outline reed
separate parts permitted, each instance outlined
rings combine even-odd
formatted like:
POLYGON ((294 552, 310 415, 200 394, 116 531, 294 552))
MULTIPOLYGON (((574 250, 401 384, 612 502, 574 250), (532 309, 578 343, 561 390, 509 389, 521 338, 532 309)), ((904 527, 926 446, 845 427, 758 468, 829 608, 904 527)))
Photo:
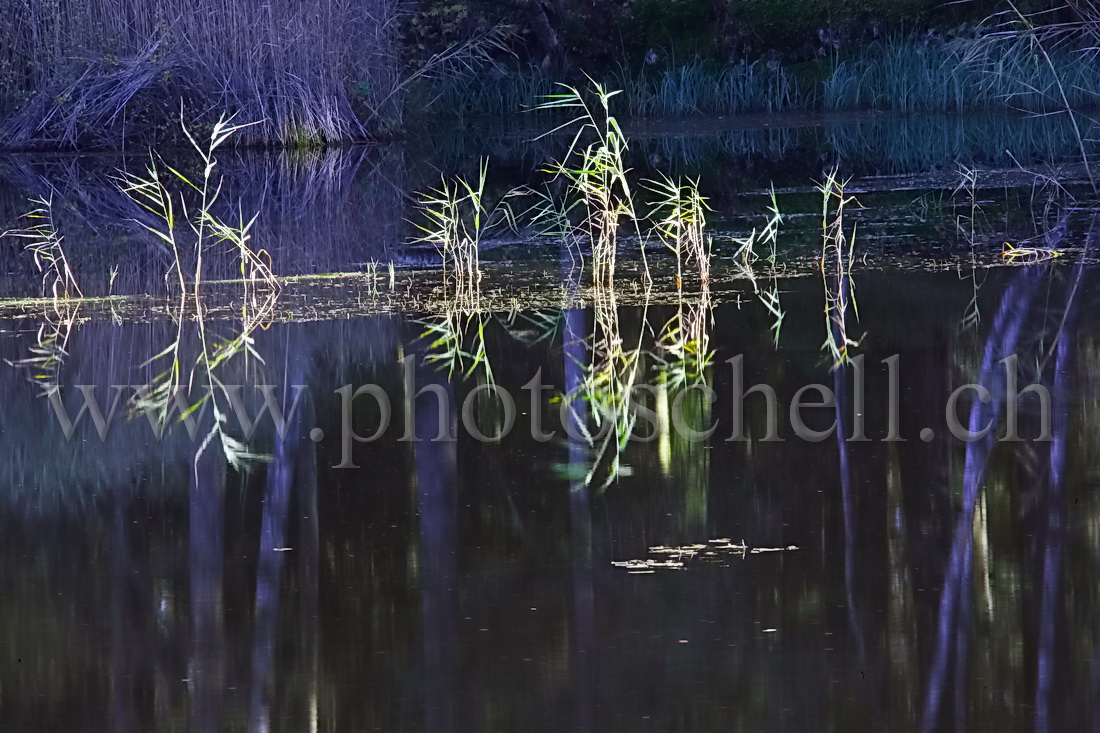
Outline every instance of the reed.
POLYGON ((996 57, 1024 57, 1027 66, 1011 65, 1007 70, 996 68, 996 78, 1011 84, 1023 84, 1029 92, 1042 100, 1042 109, 1063 114, 1072 126, 1079 154, 1094 194, 1100 196, 1100 192, 1091 167, 1086 134, 1083 129, 1086 125, 1095 127, 1100 121, 1080 111, 1100 106, 1100 19, 1100 14, 1094 9, 1078 9, 1080 23, 1049 23, 1045 14, 1024 15, 1012 1, 1008 0, 1010 10, 1000 15, 1003 20, 997 32, 988 36, 978 48, 978 53, 989 56, 991 47, 996 57), (1079 64, 1068 68, 1064 58, 1068 55, 1079 64))
POLYGON ((454 286, 454 295, 460 301, 476 302, 482 277, 479 249, 486 234, 503 225, 515 229, 515 219, 507 195, 493 207, 488 206, 485 191, 488 175, 488 162, 484 159, 479 164, 478 177, 474 183, 460 176, 452 180, 442 179, 439 186, 421 195, 420 208, 424 221, 416 225, 422 234, 415 241, 435 247, 442 257, 445 292, 451 282, 454 286))
POLYGON ((773 344, 778 347, 781 329, 787 312, 781 307, 778 279, 778 270, 777 243, 780 226, 782 222, 782 216, 777 203, 774 187, 770 190, 769 218, 763 230, 761 238, 768 246, 768 252, 765 258, 771 268, 772 280, 769 286, 757 287, 754 279, 754 289, 761 301, 772 316, 771 330, 773 335, 773 344))
POLYGON ((463 120, 467 118, 490 117, 506 119, 522 115, 525 123, 534 123, 539 119, 538 109, 540 101, 555 92, 555 80, 538 66, 525 66, 507 67, 497 63, 488 63, 459 73, 437 74, 414 85, 410 90, 410 101, 434 115, 453 117, 463 120))
POLYGON ((685 64, 673 65, 655 73, 644 71, 632 73, 621 67, 611 78, 611 83, 624 90, 624 104, 631 117, 655 117, 678 118, 696 115, 739 114, 758 112, 777 112, 813 108, 815 104, 813 97, 783 68, 769 68, 759 63, 739 63, 725 66, 694 60, 685 64))
POLYGON ((228 223, 214 211, 222 192, 222 179, 218 172, 216 153, 235 133, 252 125, 235 125, 223 118, 213 125, 208 142, 202 146, 185 126, 182 131, 197 154, 202 165, 202 175, 195 179, 162 162, 158 165, 156 158, 151 159, 144 177, 120 172, 118 181, 123 191, 139 206, 154 217, 155 223, 140 222, 143 227, 169 248, 173 259, 173 265, 182 293, 189 288, 183 268, 183 247, 179 240, 180 226, 185 225, 192 232, 194 263, 190 285, 198 309, 202 279, 204 256, 209 249, 217 245, 228 245, 228 249, 237 254, 240 278, 247 287, 254 283, 260 283, 276 289, 280 286, 270 267, 270 258, 264 250, 255 251, 250 244, 252 228, 258 217, 258 213, 246 220, 242 208, 238 206, 236 222, 228 223), (193 215, 187 216, 188 207, 184 192, 198 194, 198 200, 193 215), (167 186, 166 179, 183 185, 183 192, 174 192, 167 186), (184 211, 182 219, 176 214, 184 211))
POLYGON ((961 321, 961 328, 977 328, 980 324, 981 314, 978 296, 982 282, 979 278, 975 251, 979 215, 981 211, 978 200, 978 170, 959 164, 959 181, 952 194, 953 203, 960 197, 964 197, 961 207, 965 213, 955 215, 955 231, 966 240, 970 250, 970 272, 968 276, 972 286, 972 294, 961 321))
POLYGON ((1079 27, 1073 34, 1065 25, 1056 30, 1028 21, 1021 27, 1010 27, 1018 17, 999 15, 988 20, 985 35, 929 43, 902 37, 891 38, 845 59, 838 59, 822 87, 823 107, 833 110, 888 109, 901 112, 962 111, 1007 108, 1044 112, 1069 108, 1093 108, 1100 102, 1100 69, 1097 65, 1096 51, 1083 42, 1079 27), (1040 52, 1034 42, 1041 37, 1050 51, 1040 52))
POLYGON ((955 221, 956 232, 963 236, 972 248, 976 241, 978 215, 980 211, 977 194, 978 186, 978 171, 963 164, 959 164, 959 182, 953 192, 953 198, 965 195, 964 207, 965 214, 956 214, 955 221))
POLYGON ((677 268, 676 288, 679 292, 682 287, 682 260, 686 257, 695 262, 701 284, 705 288, 710 281, 711 240, 705 233, 706 212, 711 211, 706 200, 699 192, 698 180, 679 178, 675 180, 662 173, 658 179, 642 181, 642 186, 658 197, 651 205, 649 218, 662 243, 674 253, 677 268))
POLYGON ((754 294, 771 314, 772 318, 771 330, 773 335, 773 343, 777 346, 783 322, 786 314, 781 305, 778 278, 777 240, 782 219, 773 187, 770 193, 770 200, 768 208, 769 216, 763 227, 758 230, 754 228, 746 237, 735 237, 731 239, 737 248, 733 260, 738 274, 751 282, 754 294), (762 259, 768 263, 771 271, 771 285, 762 284, 756 273, 756 263, 762 259), (756 250, 767 247, 767 253, 763 256, 756 250))
POLYGON ((619 230, 623 220, 637 226, 637 220, 625 156, 628 148, 627 140, 614 116, 610 113, 610 100, 620 92, 608 89, 589 79, 597 103, 591 105, 577 88, 564 84, 558 85, 565 91, 549 96, 539 109, 555 111, 564 110, 573 112, 575 117, 546 134, 569 128, 577 129, 562 160, 551 165, 546 172, 565 181, 569 189, 568 202, 564 209, 566 214, 576 208, 582 213, 580 228, 589 241, 592 250, 594 284, 599 287, 611 287, 614 279, 619 230))
POLYGON ((856 304, 854 283, 851 273, 856 234, 856 226, 849 235, 845 229, 844 216, 846 207, 858 203, 854 197, 845 194, 846 181, 840 180, 838 170, 834 168, 817 187, 822 196, 822 245, 820 265, 825 295, 825 314, 826 338, 822 348, 831 356, 833 368, 849 363, 850 358, 849 347, 858 346, 859 342, 851 338, 848 331, 848 312, 850 307, 858 320, 858 308, 856 304))
POLYGON ((361 139, 370 133, 362 120, 371 118, 374 130, 400 120, 400 96, 393 93, 402 80, 394 37, 399 7, 395 0, 322 0, 304 5, 296 0, 274 0, 258 5, 248 0, 145 0, 137 4, 125 0, 21 0, 0 22, 0 53, 12 85, 30 97, 4 125, 6 147, 116 146, 173 132, 180 98, 196 109, 210 109, 259 123, 240 138, 241 143, 293 146, 361 139))
POLYGON ((24 228, 5 231, 0 236, 7 236, 22 240, 24 250, 32 255, 36 267, 41 275, 43 292, 51 294, 56 306, 58 300, 84 296, 70 267, 63 243, 63 236, 58 232, 54 215, 52 198, 31 199, 38 207, 24 215, 32 224, 24 228))
POLYGON ((118 181, 127 195, 159 222, 143 226, 172 250, 174 270, 180 287, 175 340, 145 363, 163 369, 152 379, 150 387, 135 395, 130 405, 132 414, 143 413, 163 428, 169 424, 174 409, 178 420, 185 421, 209 402, 214 410, 215 423, 200 445, 199 454, 217 440, 228 461, 237 469, 264 457, 251 451, 245 442, 227 433, 226 424, 230 399, 219 373, 240 354, 264 362, 254 346, 254 332, 270 322, 280 288, 264 250, 255 251, 250 244, 252 228, 259 214, 246 219, 238 204, 236 222, 227 222, 214 212, 223 188, 216 153, 237 132, 248 127, 222 119, 215 124, 204 146, 184 127, 184 134, 202 162, 202 174, 195 179, 168 165, 151 160, 145 177, 122 173, 118 181), (221 336, 208 329, 202 293, 204 255, 218 245, 237 255, 243 297, 240 302, 240 326, 231 336, 221 336), (193 363, 186 367, 182 353, 188 297, 192 299, 199 351, 193 363), (185 228, 191 232, 194 263, 190 283, 183 271, 181 233, 185 228), (198 381, 206 386, 204 394, 191 403, 182 394, 183 384, 191 385, 198 381), (170 190, 165 180, 181 184, 187 192, 197 196, 197 204, 190 211, 184 193, 170 190))

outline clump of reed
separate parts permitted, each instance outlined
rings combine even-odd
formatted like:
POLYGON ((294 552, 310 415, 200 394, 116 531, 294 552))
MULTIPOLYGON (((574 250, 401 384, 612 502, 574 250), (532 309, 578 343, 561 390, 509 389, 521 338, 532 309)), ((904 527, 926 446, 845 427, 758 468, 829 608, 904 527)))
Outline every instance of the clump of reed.
MULTIPOLYGON (((1017 109, 1046 112, 1067 106, 1077 109, 1100 107, 1100 22, 1092 8, 1081 8, 1081 22, 1057 24, 1012 12, 991 17, 976 35, 942 39, 935 36, 893 36, 825 61, 820 78, 761 61, 721 64, 697 59, 656 68, 629 69, 623 65, 605 77, 605 86, 622 90, 621 109, 630 118, 681 118, 694 116, 822 110, 890 110, 906 113, 1017 109)), ((537 101, 550 93, 554 80, 538 67, 514 68, 491 64, 472 73, 436 76, 428 95, 454 116, 508 116, 541 108, 537 101)))
POLYGON ((710 285, 711 238, 705 233, 706 213, 711 210, 699 190, 697 180, 680 178, 674 179, 662 174, 657 180, 644 181, 643 185, 656 196, 649 218, 662 243, 673 252, 676 260, 676 290, 679 295, 683 288, 683 260, 688 259, 695 264, 700 288, 698 299, 688 303, 678 297, 676 314, 662 327, 657 341, 658 351, 656 357, 667 385, 674 386, 705 381, 705 372, 713 360, 713 350, 710 346, 709 331, 712 310, 710 285))
MULTIPOLYGON (((228 397, 218 371, 239 354, 250 354, 262 362, 253 345, 253 333, 269 321, 280 286, 263 251, 252 249, 250 231, 257 217, 247 220, 238 206, 237 221, 229 223, 214 212, 221 192, 221 179, 217 175, 216 151, 243 127, 221 119, 213 126, 208 143, 202 146, 185 127, 183 133, 199 155, 203 173, 196 179, 152 158, 145 177, 122 173, 117 180, 122 191, 151 216, 156 223, 142 223, 172 254, 172 268, 164 275, 167 282, 174 272, 179 286, 175 340, 145 363, 162 369, 145 389, 138 390, 130 404, 132 414, 144 413, 162 431, 170 422, 173 411, 192 428, 192 415, 209 401, 214 405, 215 425, 203 441, 201 452, 217 437, 228 460, 239 468, 247 460, 258 457, 241 441, 225 431, 228 397), (202 292, 204 254, 220 244, 237 255, 244 296, 240 311, 242 328, 231 337, 219 337, 207 332, 202 292), (194 314, 201 348, 193 366, 186 370, 182 356, 188 296, 193 297, 194 314), (196 372, 205 384, 207 393, 191 404, 180 394, 184 384, 194 385, 196 372), (185 246, 181 234, 190 230, 194 268, 189 280, 184 271, 185 246), (171 190, 166 183, 175 181, 189 194, 197 195, 197 205, 189 209, 186 195, 171 190)), ((78 288, 54 224, 51 201, 44 199, 30 217, 41 220, 33 226, 10 234, 30 240, 27 248, 52 284, 56 320, 45 319, 53 328, 40 330, 30 355, 16 364, 32 371, 34 380, 50 399, 59 399, 57 372, 67 353, 66 347, 83 293, 78 288)))
POLYGON ((838 171, 835 167, 817 187, 822 196, 822 245, 820 265, 825 295, 825 314, 826 338, 822 348, 829 353, 834 368, 850 361, 849 348, 859 344, 849 336, 847 320, 850 306, 858 319, 858 311, 851 272, 857 227, 853 226, 850 234, 846 232, 844 220, 845 208, 852 204, 857 204, 855 197, 844 194, 847 181, 840 180, 838 171))
POLYGON ((676 259, 676 290, 681 290, 683 282, 682 260, 688 257, 695 262, 701 284, 705 289, 710 283, 711 240, 704 232, 706 214, 710 209, 698 188, 698 180, 679 178, 675 180, 662 173, 657 180, 646 180, 642 185, 657 196, 649 216, 654 228, 664 245, 672 251, 676 259))
POLYGON ((555 92, 555 80, 539 66, 508 67, 497 63, 489 63, 467 73, 440 74, 415 85, 410 89, 410 100, 432 113, 465 119, 471 117, 486 117, 507 118, 521 114, 528 118, 537 111, 540 101, 555 92))
POLYGON ((7 236, 22 240, 24 250, 32 255, 36 267, 41 275, 44 294, 50 293, 55 302, 61 299, 67 299, 73 296, 84 297, 70 266, 63 245, 63 236, 58 232, 54 216, 52 198, 31 199, 36 208, 24 215, 32 224, 24 228, 5 231, 0 236, 7 236))
POLYGON ((270 323, 280 288, 265 252, 251 247, 251 230, 259 214, 247 219, 239 206, 236 221, 226 221, 214 212, 222 190, 216 153, 235 134, 248 127, 222 119, 213 125, 208 142, 202 145, 185 126, 184 133, 202 163, 202 175, 194 179, 169 165, 151 160, 145 177, 122 173, 119 182, 123 190, 159 223, 142 225, 173 252, 173 268, 180 288, 175 340, 146 362, 163 367, 148 387, 136 394, 130 405, 133 414, 143 413, 163 429, 175 414, 191 428, 191 416, 209 402, 213 407, 215 423, 201 444, 199 454, 217 440, 228 461, 237 469, 264 456, 253 453, 245 442, 227 432, 226 425, 231 398, 219 374, 236 356, 247 355, 262 363, 263 359, 254 346, 254 332, 270 323), (240 307, 240 326, 231 336, 219 336, 208 329, 202 295, 204 257, 215 246, 222 246, 237 255, 243 295, 240 307), (199 350, 194 362, 186 368, 182 354, 188 297, 192 298, 199 350), (183 261, 185 245, 180 236, 187 229, 192 235, 193 270, 189 280, 184 272, 183 261), (174 181, 197 196, 197 204, 189 211, 186 198, 168 187, 166 181, 174 181), (205 392, 193 403, 182 395, 183 385, 204 384, 205 392))
POLYGON ((539 108, 546 110, 576 110, 576 116, 549 133, 572 127, 577 128, 565 156, 546 170, 549 174, 566 182, 569 192, 564 209, 554 209, 550 218, 563 223, 571 210, 579 209, 581 220, 579 227, 590 243, 593 262, 593 281, 599 287, 611 287, 614 278, 619 230, 623 220, 638 226, 625 157, 629 145, 616 119, 610 112, 610 100, 620 92, 591 81, 596 103, 591 105, 577 88, 562 84, 563 93, 551 95, 539 108))
MULTIPOLYGON (((759 62, 724 65, 695 60, 686 63, 668 66, 658 71, 643 69, 634 73, 623 66, 604 77, 604 86, 622 90, 624 114, 636 118, 655 117, 678 118, 709 114, 714 115, 801 110, 816 107, 815 96, 782 67, 769 67, 759 62)), ((531 114, 548 111, 541 101, 554 94, 557 81, 539 66, 509 66, 493 62, 466 73, 437 75, 413 88, 418 104, 458 118, 477 117, 509 118, 522 113, 529 120, 531 114)))
POLYGON ((777 255, 777 244, 782 215, 779 210, 774 188, 772 188, 768 207, 769 217, 763 228, 759 230, 753 229, 747 237, 734 239, 737 250, 734 256, 734 261, 741 275, 749 279, 752 284, 754 293, 772 316, 771 330, 773 335, 773 342, 777 347, 783 322, 786 314, 781 305, 778 282, 777 255), (771 270, 771 283, 767 285, 762 284, 755 271, 755 263, 762 259, 767 262, 771 270), (757 252, 757 247, 768 247, 767 255, 762 255, 757 252))
POLYGON ((181 293, 190 288, 183 270, 184 249, 179 240, 181 225, 185 225, 193 234, 194 267, 190 285, 198 308, 203 272, 204 254, 215 245, 224 245, 237 254, 241 279, 246 287, 254 283, 261 283, 277 290, 279 285, 270 267, 270 259, 263 250, 255 251, 250 244, 251 232, 259 213, 246 220, 242 209, 238 208, 236 222, 227 222, 214 212, 222 190, 222 179, 216 175, 218 163, 215 154, 234 134, 252 125, 233 124, 224 118, 213 124, 208 142, 203 146, 184 125, 183 133, 199 157, 202 164, 202 174, 197 180, 162 162, 159 166, 155 158, 150 161, 145 176, 121 173, 118 181, 124 192, 154 218, 155 224, 141 222, 143 226, 170 250, 181 293), (176 194, 166 185, 166 180, 181 184, 185 192, 199 194, 193 215, 187 216, 188 206, 183 193, 176 194))
POLYGON ((416 225, 422 233, 416 241, 437 248, 443 260, 444 287, 453 282, 456 300, 476 303, 482 276, 479 250, 486 233, 503 224, 514 227, 514 218, 506 197, 492 209, 487 204, 485 194, 488 172, 488 162, 484 159, 480 162, 477 181, 472 182, 460 176, 453 180, 441 179, 440 185, 421 196, 420 208, 425 221, 416 225))

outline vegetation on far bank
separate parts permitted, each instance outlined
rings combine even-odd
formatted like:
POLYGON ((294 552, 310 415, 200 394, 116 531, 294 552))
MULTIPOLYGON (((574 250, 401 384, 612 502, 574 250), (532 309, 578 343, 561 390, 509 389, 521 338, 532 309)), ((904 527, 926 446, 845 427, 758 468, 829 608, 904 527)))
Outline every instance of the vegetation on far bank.
POLYGON ((563 81, 575 83, 586 75, 623 91, 619 107, 631 118, 812 110, 970 111, 1007 108, 1046 112, 1100 106, 1100 12, 1085 2, 1056 7, 1046 0, 981 0, 943 5, 922 0, 865 0, 861 2, 696 0, 571 3, 567 0, 468 0, 445 4, 435 0, 405 4, 390 0, 273 0, 258 10, 246 0, 145 0, 135 4, 112 0, 19 0, 0 24, 0 145, 13 149, 120 148, 177 143, 182 108, 188 110, 190 124, 211 125, 223 114, 249 125, 238 144, 295 147, 386 139, 440 118, 506 117, 534 108, 563 81))

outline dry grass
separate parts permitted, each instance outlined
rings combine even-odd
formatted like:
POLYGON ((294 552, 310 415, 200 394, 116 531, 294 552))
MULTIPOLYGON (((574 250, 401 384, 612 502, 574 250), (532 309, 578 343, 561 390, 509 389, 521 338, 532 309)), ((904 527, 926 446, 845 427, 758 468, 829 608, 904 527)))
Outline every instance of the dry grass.
POLYGON ((0 71, 8 87, 27 91, 28 99, 3 126, 5 146, 17 148, 36 147, 117 146, 141 134, 171 134, 178 128, 170 123, 182 97, 191 109, 211 109, 259 123, 240 138, 243 143, 297 145, 363 138, 369 132, 360 120, 370 119, 375 127, 391 124, 399 118, 399 68, 393 43, 396 0, 267 0, 261 4, 246 0, 76 0, 60 3, 49 0, 14 0, 0 21, 0 71))

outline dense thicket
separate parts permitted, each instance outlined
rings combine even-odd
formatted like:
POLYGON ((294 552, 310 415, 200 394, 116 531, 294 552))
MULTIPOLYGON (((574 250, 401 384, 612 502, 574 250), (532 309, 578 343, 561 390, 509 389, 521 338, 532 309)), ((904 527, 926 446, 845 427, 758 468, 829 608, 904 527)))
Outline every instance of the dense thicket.
POLYGON ((177 129, 181 100, 193 117, 235 113, 240 121, 258 122, 241 137, 247 142, 280 144, 360 138, 396 120, 400 109, 395 95, 399 66, 394 43, 397 0, 106 0, 7 0, 0 21, 0 82, 17 114, 4 124, 5 145, 60 147, 90 144, 119 144, 127 139, 177 129))
POLYGON ((455 114, 509 114, 534 104, 560 80, 582 82, 585 73, 625 90, 621 109, 640 115, 728 114, 795 109, 875 109, 953 111, 1003 104, 1037 110, 1093 104, 1100 93, 1095 51, 1100 47, 1100 18, 1091 0, 966 0, 946 3, 933 0, 265 0, 7 0, 0 18, 0 147, 54 149, 159 144, 179 137, 181 112, 190 124, 209 124, 224 115, 252 124, 236 139, 243 144, 298 146, 383 138, 397 130, 407 117, 446 109, 455 114), (1051 49, 1049 64, 1030 44, 984 42, 1000 22, 1033 33, 1013 6, 1043 28, 1072 30, 1045 32, 1051 49))

